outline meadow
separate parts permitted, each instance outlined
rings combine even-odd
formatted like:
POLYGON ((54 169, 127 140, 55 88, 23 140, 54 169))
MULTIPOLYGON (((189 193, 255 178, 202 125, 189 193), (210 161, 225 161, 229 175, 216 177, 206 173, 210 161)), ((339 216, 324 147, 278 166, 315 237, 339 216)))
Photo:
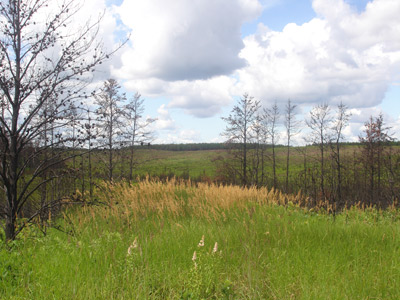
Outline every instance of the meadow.
POLYGON ((189 178, 199 178, 203 176, 214 177, 216 168, 213 160, 219 156, 224 154, 223 150, 210 150, 188 151, 179 151, 157 150, 149 149, 151 150, 140 150, 136 152, 136 157, 137 165, 135 169, 135 176, 144 176, 148 175, 155 176, 176 176, 189 178))
MULTIPOLYGON (((227 151, 222 149, 200 150, 181 150, 177 151, 160 149, 139 149, 135 153, 136 162, 135 171, 135 176, 145 177, 147 175, 155 177, 178 177, 187 179, 190 178, 197 181, 201 181, 206 177, 211 179, 215 178, 217 170, 216 160, 227 157, 227 151)), ((284 179, 286 162, 286 147, 280 146, 276 148, 277 162, 277 169, 278 175, 284 179)), ((305 147, 292 147, 292 166, 294 171, 301 170, 303 161, 301 150, 305 149, 305 147)), ((317 153, 316 147, 308 146, 307 148, 310 156, 317 153)), ((270 155, 271 150, 266 150, 270 155)), ((269 165, 269 160, 267 160, 269 165)))
POLYGON ((318 207, 306 209, 307 199, 300 195, 287 195, 265 188, 246 188, 173 180, 162 183, 148 178, 133 185, 125 182, 97 187, 95 194, 99 205, 71 206, 58 218, 49 220, 54 225, 43 233, 38 226, 30 226, 14 241, 0 246, 0 299, 400 299, 400 212, 394 208, 384 210, 353 208, 345 210, 335 216, 318 207))

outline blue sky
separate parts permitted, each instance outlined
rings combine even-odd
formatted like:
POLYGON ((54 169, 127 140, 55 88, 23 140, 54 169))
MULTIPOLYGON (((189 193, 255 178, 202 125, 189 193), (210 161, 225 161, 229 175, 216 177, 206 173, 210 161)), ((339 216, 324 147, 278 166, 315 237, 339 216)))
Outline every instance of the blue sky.
MULTIPOLYGON (((122 28, 131 31, 131 43, 123 49, 107 64, 109 76, 118 80, 129 95, 137 91, 146 99, 146 115, 159 119, 154 125, 157 143, 215 142, 223 140, 220 134, 226 126, 220 118, 228 115, 237 98, 247 92, 262 102, 262 106, 269 107, 276 101, 282 109, 288 98, 299 107, 298 119, 306 119, 309 108, 320 103, 329 103, 334 108, 341 100, 348 106, 353 115, 349 126, 346 130, 346 140, 355 141, 370 115, 377 116, 381 111, 393 132, 400 138, 400 20, 400 0, 241 0, 108 0, 103 3, 107 8, 107 32, 113 31, 116 37, 122 28)), ((305 131, 296 138, 298 143, 302 143, 305 131)), ((102 0, 90 0, 99 4, 102 0)))
POLYGON ((276 1, 271 4, 270 3, 270 7, 266 7, 263 11, 260 17, 250 22, 245 23, 242 28, 243 28, 243 36, 246 36, 255 32, 257 28, 257 26, 260 22, 266 25, 273 30, 277 30, 281 31, 288 23, 302 24, 310 20, 316 16, 316 15, 311 5, 311 1, 305 0, 295 1, 297 0, 283 0, 281 1, 276 1))

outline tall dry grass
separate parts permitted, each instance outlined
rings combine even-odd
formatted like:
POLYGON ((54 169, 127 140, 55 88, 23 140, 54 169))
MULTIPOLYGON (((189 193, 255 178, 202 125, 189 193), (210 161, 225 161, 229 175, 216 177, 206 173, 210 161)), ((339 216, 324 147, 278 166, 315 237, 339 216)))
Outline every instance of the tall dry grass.
POLYGON ((181 180, 173 179, 163 182, 147 178, 134 184, 123 182, 111 184, 105 182, 96 192, 97 199, 108 205, 101 207, 86 207, 82 210, 83 214, 79 218, 93 218, 100 213, 105 218, 116 217, 125 219, 129 223, 135 221, 138 217, 157 216, 180 217, 188 215, 205 219, 212 221, 224 219, 228 210, 234 209, 238 211, 249 209, 256 205, 285 205, 304 206, 308 200, 299 193, 295 195, 287 195, 277 190, 265 188, 247 187, 201 183, 193 183, 189 180, 181 180))

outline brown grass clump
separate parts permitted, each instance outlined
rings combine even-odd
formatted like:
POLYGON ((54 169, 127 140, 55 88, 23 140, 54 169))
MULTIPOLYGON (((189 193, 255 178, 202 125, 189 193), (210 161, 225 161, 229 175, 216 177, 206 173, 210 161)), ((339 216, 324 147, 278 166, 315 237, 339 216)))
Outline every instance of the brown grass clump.
MULTIPOLYGON (((234 208, 239 210, 248 209, 256 205, 271 205, 276 204, 280 205, 285 204, 302 206, 308 201, 300 193, 296 195, 287 195, 273 189, 250 187, 246 188, 237 186, 210 184, 204 183, 194 184, 190 181, 172 179, 166 182, 162 182, 148 178, 135 184, 131 184, 127 182, 123 182, 112 184, 104 184, 102 188, 96 191, 97 197, 100 201, 109 205, 100 208, 104 211, 100 214, 105 218, 113 216, 126 221, 128 226, 139 217, 156 216, 160 218, 164 216, 173 217, 177 217, 184 216, 189 214, 194 217, 204 218, 210 221, 225 219, 226 212, 234 208)), ((95 215, 92 209, 99 209, 88 207, 83 210, 84 214, 83 218, 89 218, 98 215, 98 210, 95 215)))

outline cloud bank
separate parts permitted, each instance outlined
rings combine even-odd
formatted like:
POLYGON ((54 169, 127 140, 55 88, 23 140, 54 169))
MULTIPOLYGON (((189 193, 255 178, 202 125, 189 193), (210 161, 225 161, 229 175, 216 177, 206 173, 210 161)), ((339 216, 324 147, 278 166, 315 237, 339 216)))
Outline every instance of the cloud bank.
POLYGON ((239 79, 238 90, 246 90, 266 103, 285 101, 289 98, 300 104, 312 104, 323 102, 334 104, 342 101, 352 107, 359 108, 371 107, 380 104, 391 81, 399 78, 400 62, 400 20, 397 16, 400 12, 400 1, 376 0, 367 5, 365 11, 359 13, 342 0, 313 0, 313 7, 318 16, 303 25, 289 24, 280 32, 272 31, 262 24, 259 25, 258 33, 244 38, 245 46, 240 55, 249 64, 238 71, 239 79))
POLYGON ((221 112, 221 108, 230 104, 233 98, 247 92, 259 99, 267 105, 275 101, 285 102, 290 98, 295 104, 310 105, 322 102, 335 104, 341 101, 353 108, 361 109, 376 106, 381 102, 390 84, 395 80, 399 81, 400 59, 400 2, 396 0, 375 0, 368 3, 364 11, 359 12, 343 0, 313 0, 312 5, 317 17, 304 24, 288 24, 280 31, 273 31, 260 22, 257 33, 242 38, 240 30, 244 23, 255 19, 269 6, 267 1, 247 0, 195 0, 190 2, 183 0, 166 1, 158 0, 146 1, 126 0, 115 9, 122 21, 132 32, 131 45, 122 52, 120 66, 113 67, 113 75, 124 80, 127 90, 138 90, 147 97, 162 96, 169 98, 168 108, 180 108, 187 114, 201 118, 212 117, 221 112))

